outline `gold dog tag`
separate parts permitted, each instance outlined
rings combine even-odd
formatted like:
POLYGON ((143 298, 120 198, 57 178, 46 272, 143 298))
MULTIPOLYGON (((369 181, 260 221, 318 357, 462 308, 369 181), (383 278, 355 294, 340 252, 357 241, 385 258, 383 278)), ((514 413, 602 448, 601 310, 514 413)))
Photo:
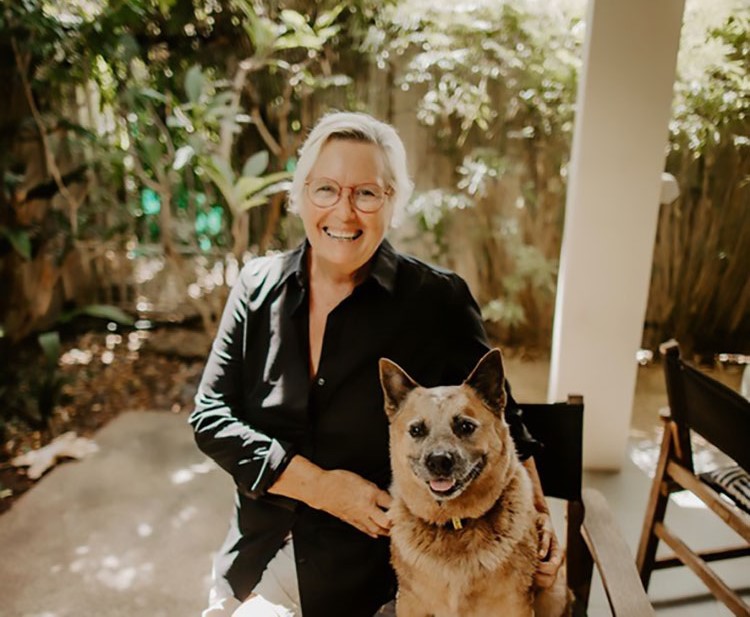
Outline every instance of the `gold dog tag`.
POLYGON ((454 530, 459 530, 463 528, 463 526, 460 518, 456 517, 452 517, 452 519, 451 519, 454 530))

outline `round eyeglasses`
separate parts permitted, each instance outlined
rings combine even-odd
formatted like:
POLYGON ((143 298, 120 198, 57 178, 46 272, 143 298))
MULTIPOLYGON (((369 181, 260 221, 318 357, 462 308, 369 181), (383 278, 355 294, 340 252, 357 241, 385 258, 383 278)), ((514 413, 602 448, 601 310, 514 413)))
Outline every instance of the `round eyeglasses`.
POLYGON ((345 188, 350 189, 349 201, 358 210, 365 213, 373 213, 379 210, 384 203, 386 196, 391 195, 391 188, 385 189, 375 183, 367 183, 348 186, 342 186, 333 180, 324 178, 306 181, 307 195, 312 203, 318 208, 330 208, 338 203, 345 188))

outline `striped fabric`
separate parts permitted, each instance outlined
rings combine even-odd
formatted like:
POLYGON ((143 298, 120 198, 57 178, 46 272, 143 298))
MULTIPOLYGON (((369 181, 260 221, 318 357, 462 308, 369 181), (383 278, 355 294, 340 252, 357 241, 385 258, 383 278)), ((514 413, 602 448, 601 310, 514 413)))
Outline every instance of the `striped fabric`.
POLYGON ((701 474, 700 478, 715 489, 731 498, 734 503, 745 511, 750 513, 750 474, 738 465, 732 465, 701 474))

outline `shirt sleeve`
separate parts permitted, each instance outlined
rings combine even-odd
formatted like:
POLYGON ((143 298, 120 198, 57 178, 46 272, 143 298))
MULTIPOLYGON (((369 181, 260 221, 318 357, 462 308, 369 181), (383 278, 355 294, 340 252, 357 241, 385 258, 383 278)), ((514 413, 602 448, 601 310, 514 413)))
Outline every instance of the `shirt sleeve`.
MULTIPOLYGON (((464 280, 455 274, 453 278, 452 320, 448 325, 452 340, 450 357, 445 376, 446 383, 460 383, 468 376, 482 356, 490 350, 490 344, 484 326, 479 307, 464 280)), ((521 408, 513 396, 509 381, 506 377, 505 386, 507 399, 504 414, 519 457, 523 461, 533 456, 539 448, 539 443, 531 435, 523 422, 521 408)))
POLYGON ((188 420, 193 429, 197 446, 232 476, 239 491, 247 496, 256 498, 264 494, 267 488, 274 483, 294 455, 291 444, 274 438, 258 431, 241 419, 245 415, 241 413, 244 398, 243 385, 249 376, 243 375, 246 330, 253 313, 248 310, 253 276, 248 263, 243 269, 227 300, 218 331, 212 345, 195 398, 195 408, 188 420))

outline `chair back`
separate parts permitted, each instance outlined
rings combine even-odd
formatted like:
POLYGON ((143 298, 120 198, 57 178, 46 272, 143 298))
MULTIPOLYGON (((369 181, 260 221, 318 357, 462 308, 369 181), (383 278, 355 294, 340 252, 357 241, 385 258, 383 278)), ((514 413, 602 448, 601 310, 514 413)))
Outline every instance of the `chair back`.
POLYGON ((582 455, 583 397, 572 395, 564 402, 545 404, 521 404, 523 422, 532 436, 541 444, 538 452, 534 454, 534 459, 545 495, 570 501, 581 502, 582 455))
POLYGON ((545 496, 567 501, 565 539, 567 584, 573 595, 572 616, 581 617, 587 614, 593 569, 595 565, 614 617, 642 617, 653 616, 654 612, 639 579, 634 559, 606 501, 601 494, 590 488, 582 491, 583 420, 584 402, 581 395, 570 395, 566 402, 543 404, 521 404, 523 422, 530 433, 541 445, 533 457, 545 496))
POLYGON ((732 389, 703 373, 684 361, 680 356, 679 345, 673 340, 660 347, 664 358, 664 367, 670 411, 677 427, 680 462, 693 473, 692 451, 690 441, 690 430, 695 431, 731 458, 744 469, 750 472, 750 402, 732 389))

